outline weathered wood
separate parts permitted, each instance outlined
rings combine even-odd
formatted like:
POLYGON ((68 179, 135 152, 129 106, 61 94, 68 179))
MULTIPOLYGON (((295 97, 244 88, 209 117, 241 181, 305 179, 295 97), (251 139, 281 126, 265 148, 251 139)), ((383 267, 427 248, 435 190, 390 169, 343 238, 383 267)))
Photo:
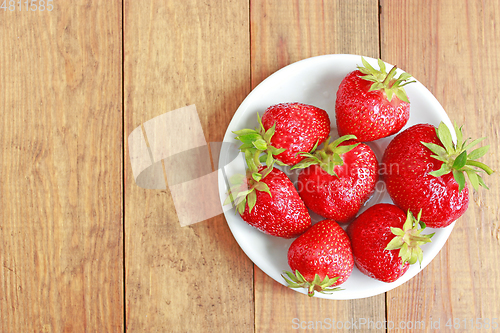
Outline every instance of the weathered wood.
MULTIPOLYGON (((233 238, 222 215, 188 227, 181 228, 169 190, 145 190, 135 185, 128 153, 128 135, 141 124, 168 111, 195 103, 206 142, 220 142, 234 112, 252 88, 281 67, 308 57, 331 53, 349 53, 381 58, 408 71, 432 91, 453 121, 463 125, 467 137, 487 136, 492 151, 481 160, 499 170, 499 127, 498 72, 500 1, 367 0, 351 2, 341 0, 285 1, 127 1, 123 4, 119 1, 55 1, 53 12, 0 11, 0 113, 0 319, 0 332, 118 332, 127 331, 192 332, 289 332, 294 322, 343 321, 369 320, 425 324, 423 331, 435 331, 429 323, 439 321, 442 331, 472 331, 471 324, 487 333, 486 320, 499 317, 500 272, 498 268, 500 239, 499 182, 496 174, 485 179, 491 190, 472 194, 468 212, 459 220, 447 244, 433 262, 415 278, 385 295, 354 301, 331 301, 306 297, 275 282, 250 262, 233 238)), ((159 178, 168 173, 163 164, 159 170, 159 178)), ((195 171, 205 170, 209 164, 196 166, 195 171)))
MULTIPOLYGON (((500 117, 500 104, 497 91, 500 84, 500 79, 495 74, 500 68, 498 57, 500 50, 498 24, 500 17, 500 5, 499 1, 471 2, 445 0, 447 1, 382 1, 381 27, 382 35, 382 57, 388 62, 398 64, 420 81, 434 94, 447 112, 452 121, 463 124, 466 137, 487 137, 487 143, 492 145, 490 153, 481 159, 495 170, 499 170, 499 150, 495 144, 499 142, 498 121, 500 117)), ((430 321, 440 321, 442 331, 473 331, 470 319, 474 321, 475 328, 489 320, 499 317, 500 271, 497 263, 500 259, 499 212, 498 205, 500 184, 496 174, 484 178, 491 190, 482 190, 471 195, 468 211, 458 221, 447 243, 440 253, 426 269, 409 282, 389 293, 387 302, 388 318, 396 323, 403 321, 424 321, 427 325, 425 331, 434 331, 430 326, 430 321), (445 326, 449 319, 452 327, 445 326)), ((484 326, 481 331, 491 331, 484 326)))
MULTIPOLYGON (((248 332, 254 329, 253 284, 253 266, 236 243, 222 215, 191 226, 181 228, 169 190, 144 190, 135 184, 126 154, 125 176, 126 206, 125 214, 126 292, 127 330, 131 332, 153 331, 164 332, 248 332)), ((250 64, 248 17, 248 1, 224 2, 208 1, 125 1, 125 59, 125 136, 143 123, 161 114, 195 103, 207 143, 221 141, 233 114, 250 89, 250 64)))
POLYGON ((2 116, 0 122, 0 331, 12 333, 27 332, 123 332, 122 159, 121 1, 76 2, 54 1, 54 10, 36 12, 0 10, 0 111, 2 116))

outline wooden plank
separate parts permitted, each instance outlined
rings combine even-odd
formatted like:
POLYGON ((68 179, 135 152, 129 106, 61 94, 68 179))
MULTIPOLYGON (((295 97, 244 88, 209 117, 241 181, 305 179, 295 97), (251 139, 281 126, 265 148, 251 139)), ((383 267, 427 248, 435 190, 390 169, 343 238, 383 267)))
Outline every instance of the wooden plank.
MULTIPOLYGON (((306 2, 268 1, 260 1, 252 0, 251 5, 252 87, 254 87, 273 72, 293 62, 312 56, 333 53, 347 53, 378 57, 379 44, 378 39, 378 1, 360 1, 347 3, 342 1, 310 1, 306 2)), ((277 283, 256 267, 255 272, 255 319, 257 332, 287 332, 297 327, 297 321, 308 323, 302 326, 307 327, 310 321, 314 322, 328 320, 332 321, 351 322, 363 318, 376 322, 385 320, 385 294, 365 299, 346 301, 334 301, 316 298, 311 299, 277 283)), ((363 331, 363 329, 354 327, 350 331, 363 331)), ((348 331, 348 329, 339 327, 339 331, 348 331)), ((321 326, 315 326, 318 330, 321 326)))
POLYGON ((295 61, 314 56, 333 53, 356 54, 377 58, 379 54, 378 9, 378 1, 366 0, 347 3, 341 0, 332 0, 322 1, 318 0, 308 1, 251 0, 251 45, 252 87, 254 87, 273 72, 295 61))
MULTIPOLYGON (((384 1, 382 3, 382 57, 388 62, 398 64, 429 88, 446 110, 451 120, 464 125, 465 136, 475 138, 485 136, 492 146, 489 154, 482 160, 495 170, 499 169, 499 151, 495 143, 499 142, 498 122, 500 115, 500 103, 497 90, 500 85, 500 79, 495 74, 500 68, 498 57, 500 50, 498 25, 500 21, 500 5, 499 1, 469 2, 447 0, 441 1, 384 1)), ((394 322, 424 320, 427 325, 426 330, 431 332, 430 321, 440 321, 441 328, 447 330, 473 331, 470 320, 479 328, 476 318, 484 322, 500 316, 500 271, 498 263, 500 259, 499 214, 498 202, 500 198, 498 177, 490 176, 486 181, 491 190, 482 190, 471 195, 468 211, 458 221, 446 245, 430 265, 414 279, 388 294, 388 319, 394 322), (454 328, 444 326, 449 319, 454 328)), ((484 326, 481 331, 491 331, 484 326)))
POLYGON ((54 9, 34 12, 20 11, 0 10, 0 46, 0 111, 2 115, 0 122, 0 158, 2 165, 0 172, 0 332, 123 332, 123 297, 122 208, 122 156, 121 1, 76 2, 54 1, 54 9))
MULTIPOLYGON (((170 190, 145 190, 135 185, 127 151, 125 168, 126 182, 125 228, 126 278, 126 325, 129 332, 157 331, 162 332, 247 332, 253 330, 253 266, 237 245, 222 215, 187 227, 180 227, 170 190)), ((125 1, 125 44, 125 136, 143 123, 155 117, 187 105, 195 103, 207 143, 221 141, 232 116, 250 89, 248 9, 248 1, 219 2, 173 0, 147 2, 125 1)))

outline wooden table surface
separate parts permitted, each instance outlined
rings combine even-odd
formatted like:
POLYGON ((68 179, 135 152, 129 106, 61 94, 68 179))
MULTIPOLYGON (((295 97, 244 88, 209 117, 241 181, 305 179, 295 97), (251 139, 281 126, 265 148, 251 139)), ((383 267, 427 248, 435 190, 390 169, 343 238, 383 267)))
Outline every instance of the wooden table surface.
MULTIPOLYGON (((411 325, 424 321, 425 329, 413 331, 436 331, 430 322, 440 323, 442 331, 472 331, 471 323, 485 333, 500 325, 500 238, 499 181, 496 173, 486 179, 490 189, 473 193, 467 213, 461 217, 442 251, 421 273, 407 283, 383 295, 350 301, 334 301, 307 297, 275 282, 254 265, 239 248, 222 215, 181 228, 169 190, 145 190, 134 183, 126 140, 131 131, 149 119, 187 105, 196 104, 207 142, 220 142, 236 109, 253 87, 275 71, 296 61, 316 55, 342 53, 379 57, 411 73, 435 95, 453 121, 464 125, 467 137, 487 136, 492 148, 483 161, 499 171, 500 74, 500 1, 451 0, 309 0, 245 0, 83 1, 56 0, 35 2, 46 10, 26 11, 25 4, 6 0, 0 14, 0 332, 291 332, 298 322, 309 331, 321 330, 316 321, 337 320, 345 327, 354 322, 354 331, 368 332, 359 320, 388 323, 411 325)), ((381 325, 372 331, 386 332, 381 325)))

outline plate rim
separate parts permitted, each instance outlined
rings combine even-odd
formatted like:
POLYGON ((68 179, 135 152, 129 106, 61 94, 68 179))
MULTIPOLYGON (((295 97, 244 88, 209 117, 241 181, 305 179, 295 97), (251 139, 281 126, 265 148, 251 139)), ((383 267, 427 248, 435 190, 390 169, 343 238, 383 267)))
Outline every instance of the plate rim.
MULTIPOLYGON (((347 59, 349 62, 355 58, 361 63, 361 56, 371 64, 376 64, 377 59, 366 56, 340 53, 342 54, 328 54, 315 56, 296 61, 279 69, 261 81, 245 98, 238 107, 226 129, 223 142, 231 143, 235 143, 233 135, 229 129, 245 111, 252 102, 254 95, 258 94, 260 89, 270 81, 283 74, 294 69, 294 67, 307 65, 307 63, 325 59, 333 61, 340 59, 347 59)), ((437 251, 434 251, 424 257, 424 261, 417 271, 410 275, 407 272, 395 282, 387 283, 373 279, 374 282, 380 282, 383 287, 376 288, 373 292, 367 292, 360 295, 357 294, 352 297, 335 297, 340 295, 337 293, 329 294, 315 293, 314 297, 335 300, 346 300, 366 298, 382 294, 391 290, 407 282, 416 276, 425 269, 428 264, 437 256, 446 243, 454 227, 456 220, 447 227, 437 229, 427 228, 430 230, 439 230, 440 238, 444 238, 441 245, 437 251)), ((234 238, 243 252, 258 268, 275 281, 288 288, 284 280, 275 278, 260 261, 249 249, 242 245, 235 234, 235 226, 228 218, 227 214, 234 214, 234 208, 227 210, 223 210, 224 216, 234 238)), ((421 90, 425 92, 430 102, 436 107, 439 112, 439 116, 451 130, 454 140, 456 135, 448 115, 434 95, 417 79, 412 76, 421 90)), ((221 200, 221 205, 223 205, 225 194, 221 189, 225 187, 225 179, 222 180, 224 184, 221 188, 221 173, 219 172, 218 178, 219 186, 219 193, 221 200)), ((226 165, 226 158, 221 149, 218 164, 218 168, 223 170, 226 165)), ((295 291, 307 295, 306 289, 292 289, 295 291)), ((394 135, 399 134, 408 127, 413 125, 407 123, 404 128, 394 135)), ((262 233, 262 237, 273 237, 259 231, 258 232, 262 233)), ((384 61, 387 67, 390 68, 394 66, 384 61)), ((398 68, 398 73, 403 72, 402 68, 398 68)), ((350 68, 347 73, 356 69, 350 68)), ((335 120, 331 120, 331 124, 334 125, 335 120)), ((246 223, 242 219, 242 223, 246 223)))

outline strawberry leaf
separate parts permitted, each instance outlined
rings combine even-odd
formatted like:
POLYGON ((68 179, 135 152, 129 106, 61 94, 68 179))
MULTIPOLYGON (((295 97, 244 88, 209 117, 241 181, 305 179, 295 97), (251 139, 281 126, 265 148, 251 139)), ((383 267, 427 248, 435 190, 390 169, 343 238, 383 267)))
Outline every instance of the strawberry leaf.
POLYGON ((386 89, 386 93, 388 101, 390 102, 392 99, 394 92, 391 90, 390 89, 386 89))
POLYGON ((489 175, 491 175, 494 171, 486 165, 485 164, 478 161, 468 160, 466 164, 472 166, 477 167, 485 172, 489 175))
POLYGON ((477 172, 473 170, 467 170, 465 171, 472 185, 475 190, 478 190, 480 185, 478 177, 477 172))
POLYGON ((312 158, 307 158, 301 161, 292 167, 291 166, 290 170, 307 168, 308 167, 315 164, 319 164, 319 160, 315 157, 310 157, 312 158))
POLYGON ((465 186, 465 174, 466 174, 475 190, 478 190, 479 186, 487 188, 482 179, 477 172, 483 171, 490 176, 494 171, 483 163, 475 160, 484 156, 489 150, 489 145, 478 148, 467 154, 467 151, 485 139, 480 138, 467 143, 469 139, 463 140, 462 128, 454 124, 454 128, 457 137, 457 141, 456 145, 453 143, 450 130, 442 121, 436 129, 436 134, 441 142, 445 149, 436 144, 420 142, 434 153, 431 157, 443 162, 439 170, 432 171, 429 174, 436 177, 439 177, 453 171, 454 178, 459 186, 460 193, 465 186))
POLYGON ((452 167, 457 170, 458 170, 464 167, 467 161, 467 151, 464 150, 455 160, 452 167))
POLYGON ((244 199, 238 204, 237 209, 239 214, 242 215, 244 213, 246 205, 246 199, 244 199))
POLYGON ((247 197, 247 201, 249 209, 249 212, 251 212, 255 205, 257 200, 256 191, 253 191, 249 193, 247 197))
POLYGON ((260 127, 261 131, 265 131, 265 129, 263 125, 262 121, 260 117, 260 115, 257 111, 257 117, 258 123, 260 127))
POLYGON ((223 203, 223 206, 225 206, 233 202, 234 200, 231 194, 230 192, 223 203))
POLYGON ((451 169, 446 163, 442 163, 440 169, 430 172, 428 173, 431 175, 435 177, 438 177, 449 173, 450 171, 451 173, 451 169))
POLYGON ((310 281, 306 280, 302 274, 297 270, 295 270, 295 274, 285 271, 282 275, 289 288, 306 288, 308 291, 308 296, 312 297, 316 291, 323 293, 330 293, 335 291, 342 290, 342 289, 332 286, 338 281, 339 277, 330 278, 326 274, 322 281, 318 274, 315 274, 314 278, 310 281))
POLYGON ((364 67, 364 70, 365 68, 368 72, 365 74, 370 74, 375 72, 379 72, 373 68, 362 56, 361 61, 362 59, 362 63, 364 67))
POLYGON ((453 175, 456 182, 458 183, 459 187, 459 192, 461 192, 465 186, 465 177, 463 173, 463 172, 457 170, 453 170, 453 175))
POLYGON ((343 161, 340 155, 346 153, 359 145, 360 143, 344 146, 338 146, 344 141, 356 139, 356 135, 345 135, 330 143, 330 137, 325 142, 324 148, 319 150, 315 150, 314 153, 301 152, 300 155, 307 158, 298 163, 291 168, 291 170, 298 169, 303 169, 315 164, 319 164, 323 170, 333 176, 337 176, 333 170, 336 165, 343 165, 343 161))
POLYGON ((420 221, 421 214, 420 210, 416 220, 410 211, 408 210, 406 220, 403 226, 403 229, 391 227, 391 231, 395 236, 386 246, 385 250, 393 250, 400 249, 399 256, 402 260, 402 266, 406 263, 413 264, 418 260, 421 264, 423 255, 420 246, 430 241, 434 234, 434 233, 426 235, 421 235, 422 231, 426 228, 425 223, 420 221))
POLYGON ((267 184, 262 182, 260 182, 254 186, 254 189, 260 191, 268 193, 272 198, 272 195, 269 188, 267 184))
POLYGON ((261 138, 258 138, 258 139, 252 142, 256 149, 257 148, 258 150, 265 151, 267 148, 267 144, 265 140, 261 138))
POLYGON ((266 155, 266 159, 265 162, 267 166, 271 165, 273 162, 274 161, 273 156, 271 153, 267 153, 266 155))
POLYGON ((394 237, 387 245, 385 249, 386 250, 391 250, 400 249, 404 243, 403 239, 400 237, 394 237))
POLYGON ((244 151, 245 156, 245 160, 248 167, 249 167, 250 171, 257 171, 258 169, 258 165, 260 162, 257 164, 255 163, 254 156, 255 149, 248 149, 244 151))
POLYGON ((447 154, 447 153, 446 149, 439 145, 432 143, 421 142, 422 144, 432 151, 432 152, 441 157, 442 156, 446 156, 447 154))
POLYGON ((338 177, 334 170, 334 169, 336 165, 334 162, 328 162, 330 163, 326 163, 321 166, 323 170, 329 174, 329 175, 336 176, 338 177))
MULTIPOLYGON (((342 142, 350 140, 355 140, 358 138, 354 135, 345 135, 341 137, 340 137, 327 146, 332 150, 340 145, 342 142)), ((326 148, 326 145, 325 146, 326 148)))
POLYGON ((342 158, 336 153, 334 154, 330 157, 331 163, 332 161, 335 165, 339 165, 340 166, 344 164, 342 158))
POLYGON ((490 145, 486 145, 486 146, 481 147, 474 150, 466 157, 469 159, 474 160, 482 157, 489 151, 490 145))
POLYGON ((461 150, 465 150, 463 148, 463 140, 462 127, 458 127, 456 123, 454 123, 454 128, 457 138, 457 149, 461 150))
POLYGON ((399 77, 398 81, 405 81, 411 79, 412 76, 409 74, 405 72, 406 73, 402 73, 399 77))
POLYGON ((453 154, 455 151, 453 142, 450 130, 449 129, 444 123, 445 122, 441 122, 437 129, 437 135, 441 142, 444 146, 448 154, 453 154))
POLYGON ((406 91, 402 88, 397 90, 396 91, 396 96, 401 100, 405 102, 409 103, 409 101, 407 97, 406 91))
POLYGON ((237 136, 241 136, 258 133, 258 132, 252 129, 243 129, 241 130, 233 131, 232 133, 236 134, 237 136))
POLYGON ((474 140, 468 144, 462 149, 465 150, 469 150, 480 142, 484 140, 486 138, 484 137, 480 138, 474 140))
POLYGON ((272 146, 268 146, 268 151, 273 155, 278 155, 285 151, 287 149, 283 148, 279 148, 279 149, 272 146))
POLYGON ((252 178, 257 182, 259 182, 261 180, 262 176, 260 173, 256 172, 255 171, 252 175, 252 178))
POLYGON ((362 57, 362 62, 363 66, 358 66, 358 70, 365 75, 360 77, 363 79, 374 83, 370 86, 369 91, 382 90, 384 91, 388 101, 391 101, 394 95, 402 101, 409 103, 409 101, 406 92, 403 87, 403 86, 417 81, 408 81, 412 77, 407 73, 403 73, 396 78, 397 69, 396 65, 386 74, 386 64, 379 58, 378 61, 379 71, 372 66, 362 57))
POLYGON ((266 142, 270 142, 271 139, 275 132, 276 122, 275 122, 272 127, 267 130, 264 135, 264 139, 266 142))
POLYGON ((392 227, 390 228, 392 233, 398 236, 402 236, 406 233, 402 230, 403 229, 397 228, 392 227))
POLYGON ((478 179, 479 183, 479 185, 489 190, 488 186, 484 183, 484 181, 481 176, 477 174, 478 179))
POLYGON ((384 62, 384 61, 381 60, 381 59, 377 59, 379 60, 377 61, 380 69, 380 72, 386 72, 386 66, 384 62))
POLYGON ((253 142, 259 139, 261 139, 261 135, 259 133, 255 132, 256 133, 250 133, 238 136, 234 139, 241 141, 242 143, 249 144, 253 144, 253 142))

